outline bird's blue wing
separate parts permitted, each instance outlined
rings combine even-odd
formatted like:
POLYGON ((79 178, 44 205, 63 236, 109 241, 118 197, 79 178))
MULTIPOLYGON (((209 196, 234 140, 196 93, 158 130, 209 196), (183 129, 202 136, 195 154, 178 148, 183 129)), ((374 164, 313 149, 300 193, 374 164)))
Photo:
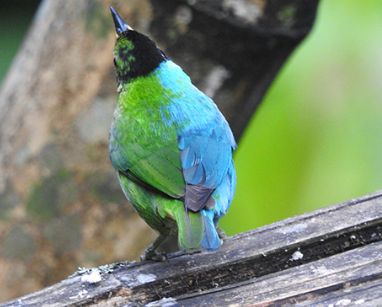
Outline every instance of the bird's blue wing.
POLYGON ((171 61, 166 61, 158 72, 163 88, 171 92, 171 104, 162 107, 163 120, 171 122, 175 127, 178 143, 181 165, 184 179, 186 183, 185 206, 195 212, 205 208, 214 208, 215 200, 211 195, 220 184, 226 176, 228 168, 232 165, 232 151, 237 147, 231 130, 227 122, 213 101, 203 93, 193 86, 189 78, 182 69, 171 61))
MULTIPOLYGON (((185 206, 193 211, 198 211, 203 208, 212 208, 214 205, 214 199, 210 197, 213 192, 220 184, 226 175, 228 167, 231 165, 232 157, 232 152, 236 145, 234 138, 228 124, 217 108, 213 105, 216 110, 206 115, 212 117, 204 123, 207 124, 198 127, 197 131, 184 130, 178 137, 178 144, 180 151, 180 155, 184 178, 186 183, 186 189, 185 206)), ((210 99, 206 97, 202 99, 210 99)))

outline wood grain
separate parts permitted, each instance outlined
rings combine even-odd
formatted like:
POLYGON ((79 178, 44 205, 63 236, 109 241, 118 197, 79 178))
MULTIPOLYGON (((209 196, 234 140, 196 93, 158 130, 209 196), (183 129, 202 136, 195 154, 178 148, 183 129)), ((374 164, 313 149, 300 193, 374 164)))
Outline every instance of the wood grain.
POLYGON ((105 306, 110 303, 116 306, 161 306, 166 303, 170 306, 271 306, 326 306, 349 302, 362 302, 362 307, 382 302, 382 292, 377 289, 382 289, 382 190, 373 194, 288 219, 241 234, 227 238, 219 251, 211 253, 206 252, 189 255, 178 253, 170 255, 168 262, 159 263, 147 262, 116 266, 109 271, 101 270, 102 281, 92 284, 83 280, 85 274, 71 278, 32 294, 0 305, 1 307, 12 306, 18 302, 22 304, 37 304, 41 306, 83 306, 89 304, 93 306, 105 306))

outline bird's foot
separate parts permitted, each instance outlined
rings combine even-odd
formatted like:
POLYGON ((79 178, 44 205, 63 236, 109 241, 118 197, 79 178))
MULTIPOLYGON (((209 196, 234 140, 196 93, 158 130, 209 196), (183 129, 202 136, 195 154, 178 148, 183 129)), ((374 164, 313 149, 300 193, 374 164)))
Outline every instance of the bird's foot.
POLYGON ((159 262, 168 261, 168 259, 167 254, 163 252, 161 253, 157 252, 156 250, 152 250, 149 248, 148 248, 145 253, 145 255, 140 257, 141 261, 151 260, 159 262))
POLYGON ((159 246, 166 238, 168 235, 168 233, 164 234, 160 234, 154 242, 146 249, 145 254, 145 255, 140 257, 141 261, 151 260, 159 262, 166 261, 168 261, 168 257, 167 257, 166 253, 162 252, 162 253, 157 252, 156 250, 159 246))
POLYGON ((216 230, 218 234, 219 238, 223 240, 227 238, 227 236, 225 232, 225 231, 218 227, 216 227, 216 230))

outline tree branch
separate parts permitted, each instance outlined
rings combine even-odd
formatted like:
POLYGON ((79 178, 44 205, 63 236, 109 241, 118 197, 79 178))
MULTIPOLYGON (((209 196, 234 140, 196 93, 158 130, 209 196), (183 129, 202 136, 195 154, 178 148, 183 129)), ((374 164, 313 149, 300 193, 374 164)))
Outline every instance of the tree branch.
POLYGON ((243 306, 269 306, 300 303, 311 306, 324 302, 327 306, 332 301, 336 302, 342 299, 353 301, 362 299, 375 304, 382 302, 382 291, 374 290, 382 287, 382 190, 373 194, 288 219, 228 238, 218 252, 204 252, 192 255, 176 254, 170 255, 168 262, 157 263, 149 262, 105 266, 97 269, 90 275, 91 271, 82 270, 76 276, 32 294, 0 305, 2 307, 26 304, 35 304, 39 306, 104 306, 109 303, 115 306, 141 306, 150 302, 150 306, 161 306, 166 302, 171 306, 226 306, 232 304, 243 306))

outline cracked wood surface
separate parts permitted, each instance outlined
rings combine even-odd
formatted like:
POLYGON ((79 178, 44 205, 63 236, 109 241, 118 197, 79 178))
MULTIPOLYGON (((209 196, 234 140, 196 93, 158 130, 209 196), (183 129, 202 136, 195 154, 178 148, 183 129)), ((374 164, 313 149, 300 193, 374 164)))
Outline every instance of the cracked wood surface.
POLYGON ((67 279, 52 286, 26 296, 1 304, 1 307, 29 305, 48 306, 140 306, 147 304, 151 306, 225 306, 232 304, 239 306, 326 306, 339 304, 356 303, 365 306, 376 306, 382 304, 382 242, 382 190, 372 194, 291 218, 244 233, 227 238, 219 251, 211 253, 206 252, 189 255, 178 253, 170 255, 168 262, 159 263, 149 262, 127 264, 114 267, 109 273, 101 271, 101 280, 93 283, 88 283, 87 273, 67 279))

